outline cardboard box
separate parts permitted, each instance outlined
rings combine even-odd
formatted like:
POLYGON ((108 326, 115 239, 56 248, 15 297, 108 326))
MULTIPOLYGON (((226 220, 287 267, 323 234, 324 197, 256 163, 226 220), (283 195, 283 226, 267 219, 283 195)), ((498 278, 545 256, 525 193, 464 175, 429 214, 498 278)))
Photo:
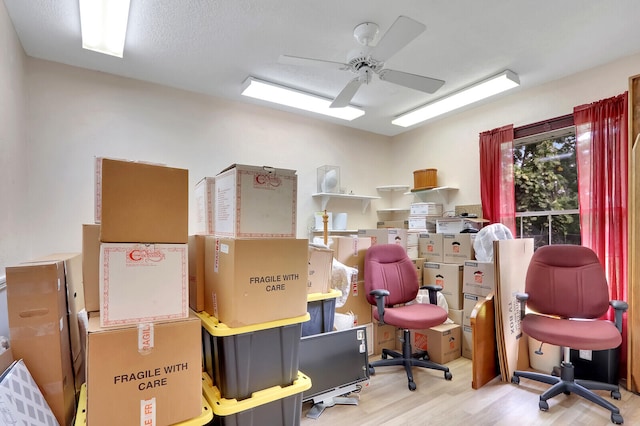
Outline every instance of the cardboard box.
POLYGON ((443 212, 443 205, 441 204, 430 202, 414 202, 416 203, 411 203, 410 208, 410 215, 421 215, 442 216, 443 212))
POLYGON ((378 221, 377 224, 377 229, 393 228, 408 229, 409 229, 409 221, 407 220, 387 220, 385 221, 378 221))
POLYGON ((130 243, 102 243, 100 254, 100 312, 101 326, 105 327, 185 318, 189 315, 188 261, 187 244, 159 244, 149 245, 130 243))
POLYGON ((425 262, 425 258, 414 258, 410 260, 412 261, 412 262, 416 267, 416 269, 418 277, 419 286, 423 286, 423 266, 425 262))
POLYGON ((9 328, 12 352, 15 359, 22 359, 36 382, 40 387, 45 398, 60 425, 70 425, 75 415, 76 407, 74 380, 67 306, 65 269, 63 260, 23 264, 6 268, 7 298, 9 328))
POLYGON ((176 243, 187 243, 188 235, 188 170, 136 162, 113 160, 104 158, 96 160, 101 162, 101 185, 96 195, 100 200, 101 215, 100 240, 106 242, 176 243))
POLYGON ((412 330, 412 346, 414 350, 419 349, 427 351, 431 361, 441 364, 445 364, 460 357, 462 344, 461 339, 461 326, 456 324, 442 324, 431 328, 423 330, 412 330))
POLYGON ((343 306, 336 308, 336 312, 345 314, 350 313, 354 314, 354 326, 370 323, 373 321, 372 312, 372 305, 367 301, 364 286, 364 281, 352 280, 350 291, 346 301, 343 306))
POLYGON ((386 324, 382 325, 376 322, 373 322, 373 354, 376 355, 381 354, 383 348, 395 350, 396 346, 397 335, 395 326, 386 324))
POLYGON ((215 213, 215 177, 203 177, 196 185, 194 189, 194 195, 196 206, 196 210, 195 233, 201 235, 213 235, 215 232, 215 213))
POLYGON ((474 253, 473 244, 475 240, 476 234, 464 233, 460 234, 443 234, 443 263, 452 263, 463 264, 465 261, 474 259, 474 253))
POLYGON ((85 368, 84 364, 85 352, 84 348, 85 340, 79 326, 78 313, 85 309, 84 300, 84 291, 82 271, 82 255, 79 253, 55 253, 50 255, 35 259, 28 264, 40 262, 57 261, 63 262, 65 277, 67 297, 67 309, 74 376, 75 389, 76 395, 79 395, 82 385, 85 381, 85 368))
POLYGON ((482 296, 466 293, 464 294, 463 313, 463 320, 462 324, 466 326, 470 326, 471 325, 470 321, 470 317, 473 310, 478 301, 482 300, 483 298, 482 296))
POLYGON ((11 347, 8 348, 0 347, 0 377, 4 371, 14 362, 13 353, 12 355, 11 347))
POLYGON ((150 416, 156 417, 152 424, 164 425, 173 424, 200 416, 202 412, 201 398, 202 390, 202 368, 201 323, 199 318, 192 314, 186 319, 101 329, 97 312, 89 315, 87 342, 87 424, 95 426, 106 425, 144 425, 150 416))
POLYGON ((459 264, 451 264, 431 262, 425 262, 423 265, 423 285, 435 284, 442 287, 442 293, 446 300, 449 309, 462 309, 462 283, 463 265, 459 264))
POLYGON ((495 270, 494 263, 489 261, 467 261, 464 263, 463 284, 463 292, 482 296, 486 296, 495 289, 495 270))
POLYGON ((195 311, 200 312, 204 311, 205 277, 205 240, 204 235, 189 235, 188 250, 189 280, 189 307, 195 311))
POLYGON ((364 269, 364 259, 367 249, 373 245, 371 237, 345 236, 332 236, 329 242, 329 246, 334 252, 334 257, 336 260, 344 265, 358 269, 360 279, 362 278, 364 269))
POLYGON ((84 291, 84 304, 87 312, 96 312, 100 310, 99 284, 100 242, 100 224, 84 224, 82 228, 82 268, 84 291))
POLYGON ((358 237, 371 237, 371 245, 382 244, 400 244, 406 251, 407 243, 407 229, 395 228, 386 228, 382 229, 358 229, 358 237))
POLYGON ((451 234, 462 233, 463 231, 470 230, 473 232, 479 231, 488 220, 480 218, 442 218, 437 220, 436 225, 436 233, 451 234))
POLYGON ((5 375, 0 374, 0 397, 1 417, 2 425, 12 426, 13 425, 57 425, 58 423, 50 408, 22 359, 11 364, 5 375))
POLYGON ((418 242, 419 256, 424 258, 428 262, 437 262, 441 263, 444 261, 443 238, 442 234, 428 233, 420 233, 418 237, 418 242))
POLYGON ((306 315, 307 309, 308 244, 306 239, 275 238, 269 239, 240 239, 218 238, 207 236, 205 240, 205 311, 226 325, 232 328, 306 315))
POLYGON ((448 318, 452 320, 454 324, 463 325, 463 309, 449 309, 448 312, 448 318))
POLYGON ((308 282, 307 291, 309 294, 314 293, 328 293, 330 288, 332 271, 333 255, 333 250, 315 246, 309 245, 308 250, 308 282))
POLYGON ((472 329, 470 325, 462 325, 462 357, 469 359, 473 359, 473 348, 472 329))
POLYGON ((414 230, 421 230, 429 232, 435 232, 436 221, 435 217, 424 215, 409 215, 408 221, 409 229, 414 230))
POLYGON ((255 166, 235 164, 220 172, 216 177, 215 218, 215 234, 222 237, 255 238, 296 238, 297 186, 297 176, 295 170, 279 169, 263 166, 255 166))

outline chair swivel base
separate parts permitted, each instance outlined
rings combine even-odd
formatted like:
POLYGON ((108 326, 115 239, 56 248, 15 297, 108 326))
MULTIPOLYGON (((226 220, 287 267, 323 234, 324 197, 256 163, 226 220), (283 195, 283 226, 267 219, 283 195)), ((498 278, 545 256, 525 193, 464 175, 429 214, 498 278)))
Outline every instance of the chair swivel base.
POLYGON ((416 387, 413 377, 412 368, 414 366, 428 368, 443 371, 446 380, 452 380, 452 375, 447 367, 428 360, 428 356, 426 352, 412 353, 409 330, 404 329, 403 348, 402 353, 392 350, 386 349, 382 349, 381 359, 370 363, 369 370, 370 375, 375 375, 375 367, 385 366, 400 365, 404 366, 407 374, 409 390, 414 391, 416 387))
POLYGON ((611 411, 611 421, 615 424, 623 424, 623 419, 618 408, 598 394, 591 391, 594 390, 606 390, 611 392, 611 397, 617 400, 621 399, 618 385, 587 380, 575 379, 575 373, 573 365, 570 362, 564 361, 561 364, 559 376, 550 375, 527 371, 515 371, 511 381, 515 384, 519 384, 521 377, 552 385, 540 396, 539 407, 541 411, 547 411, 549 407, 547 400, 561 393, 568 395, 574 393, 611 411))

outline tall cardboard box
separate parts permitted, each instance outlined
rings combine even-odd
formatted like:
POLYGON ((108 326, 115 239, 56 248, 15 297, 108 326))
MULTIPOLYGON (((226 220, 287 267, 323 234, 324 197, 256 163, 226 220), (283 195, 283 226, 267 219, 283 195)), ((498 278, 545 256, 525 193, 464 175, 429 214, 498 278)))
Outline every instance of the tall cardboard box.
POLYGON ((397 336, 396 329, 394 326, 387 324, 380 324, 374 321, 373 326, 373 334, 374 338, 373 343, 373 354, 377 355, 382 353, 382 349, 395 349, 396 345, 397 336))
POLYGON ((415 258, 411 259, 411 260, 414 265, 415 265, 418 278, 419 286, 423 286, 423 269, 425 261, 425 258, 415 258))
POLYGON ((73 365, 68 318, 64 261, 49 261, 6 267, 7 298, 10 339, 14 358, 22 359, 36 382, 40 387, 45 398, 60 425, 71 425, 76 412, 73 365))
POLYGON ((470 325, 462 325, 462 357, 469 359, 473 359, 473 349, 472 328, 470 325))
POLYGON ((443 234, 427 233, 420 233, 418 239, 418 248, 419 256, 424 258, 428 262, 436 262, 441 263, 444 261, 443 242, 443 234))
POLYGON ((367 301, 364 286, 364 281, 359 281, 354 279, 350 284, 350 289, 346 301, 343 306, 336 308, 336 312, 344 314, 350 313, 354 314, 354 326, 367 324, 372 322, 372 305, 367 301))
POLYGON ((100 224, 83 224, 82 229, 82 270, 84 290, 84 304, 87 312, 95 312, 100 310, 99 286, 100 240, 100 224))
POLYGON ((473 260, 475 255, 473 247, 473 244, 475 240, 475 234, 465 233, 459 234, 443 234, 443 263, 453 263, 462 264, 468 260, 473 260))
POLYGON ((295 170, 281 169, 270 167, 235 164, 220 172, 215 178, 215 234, 222 237, 253 238, 295 238, 296 234, 297 202, 297 176, 295 170))
POLYGON ((203 177, 196 185, 194 189, 194 194, 196 210, 195 233, 201 235, 213 235, 215 231, 215 177, 203 177))
POLYGON ((495 289, 495 267, 493 262, 489 261, 467 261, 464 263, 463 282, 463 292, 482 296, 486 296, 495 289))
POLYGON ((464 295, 463 312, 462 325, 467 326, 471 325, 470 321, 473 310, 478 302, 484 298, 482 296, 466 293, 464 295))
POLYGON ((190 235, 188 241, 189 284, 189 307, 196 312, 202 312, 204 309, 205 276, 204 272, 205 254, 205 240, 204 235, 190 235))
POLYGON ((333 250, 315 246, 309 245, 308 250, 308 285, 307 290, 309 294, 314 293, 328 293, 331 285, 331 280, 333 257, 333 250))
POLYGON ((187 243, 188 235, 188 170, 144 163, 99 158, 101 174, 100 185, 96 187, 96 198, 101 211, 100 241, 105 242, 179 243, 187 243))
POLYGON ((186 318, 189 314, 188 263, 187 244, 155 244, 149 245, 130 243, 102 243, 100 254, 100 312, 101 326, 105 327, 186 318))
POLYGON ((334 258, 339 262, 347 266, 358 269, 359 273, 359 279, 362 279, 364 270, 364 259, 367 249, 373 245, 371 237, 347 236, 332 236, 329 242, 329 246, 334 252, 334 258))
POLYGON ((32 260, 29 263, 55 261, 59 261, 63 262, 65 273, 65 277, 67 297, 67 307, 71 349, 72 353, 72 360, 74 372, 75 391, 78 396, 82 385, 85 381, 85 369, 84 362, 85 354, 84 347, 85 341, 83 333, 81 332, 78 320, 78 313, 85 309, 84 302, 84 291, 82 271, 82 257, 80 253, 56 253, 32 260))
POLYGON ((431 262, 425 262, 423 265, 423 285, 435 284, 442 287, 442 293, 446 300, 449 309, 462 309, 462 299, 463 295, 462 290, 463 265, 459 264, 451 264, 431 262))
POLYGON ((201 320, 192 313, 187 319, 110 328, 101 328, 98 313, 89 314, 87 338, 87 423, 94 426, 131 425, 169 425, 195 418, 201 414, 202 372, 201 320))
POLYGON ((244 239, 221 238, 205 236, 205 311, 229 327, 233 328, 307 315, 308 240, 303 239, 279 238, 244 239))

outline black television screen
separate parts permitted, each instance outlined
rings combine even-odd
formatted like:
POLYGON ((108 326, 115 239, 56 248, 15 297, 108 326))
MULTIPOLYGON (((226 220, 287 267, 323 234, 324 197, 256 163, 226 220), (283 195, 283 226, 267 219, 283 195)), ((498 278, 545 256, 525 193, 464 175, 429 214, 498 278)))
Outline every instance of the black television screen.
POLYGON ((367 347, 365 326, 355 327, 355 328, 312 335, 301 338, 299 353, 299 370, 311 379, 311 388, 303 392, 303 402, 311 400, 315 403, 324 402, 334 397, 347 394, 357 389, 358 383, 369 380, 367 347))

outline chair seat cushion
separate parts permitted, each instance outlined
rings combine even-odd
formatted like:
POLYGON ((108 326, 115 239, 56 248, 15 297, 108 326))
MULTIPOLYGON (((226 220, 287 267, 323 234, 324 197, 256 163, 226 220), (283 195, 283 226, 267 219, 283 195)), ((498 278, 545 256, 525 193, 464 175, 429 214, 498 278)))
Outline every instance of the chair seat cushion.
POLYGON ((522 322, 522 328, 523 332, 539 341, 559 346, 563 346, 579 350, 603 350, 616 348, 622 343, 621 334, 613 323, 609 321, 599 320, 573 320, 563 319, 532 314, 527 314, 522 322))
MULTIPOLYGON (((413 304, 390 308, 385 308, 384 319, 385 323, 399 328, 414 329, 426 329, 443 323, 447 318, 447 312, 442 308, 436 305, 428 304, 421 304, 415 303, 413 304)), ((374 308, 373 315, 376 320, 379 320, 377 309, 374 308)))

